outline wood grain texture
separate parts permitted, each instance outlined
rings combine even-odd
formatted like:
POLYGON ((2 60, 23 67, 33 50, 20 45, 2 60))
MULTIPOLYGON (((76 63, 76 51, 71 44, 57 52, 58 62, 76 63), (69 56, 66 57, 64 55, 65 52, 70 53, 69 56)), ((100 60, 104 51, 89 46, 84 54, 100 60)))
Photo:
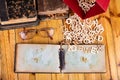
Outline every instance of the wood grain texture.
POLYGON ((112 15, 119 16, 120 18, 120 4, 119 6, 120 0, 111 0, 110 3, 110 13, 111 11, 112 15))
MULTIPOLYGON (((51 80, 51 74, 38 74, 37 72, 36 76, 35 74, 36 80, 51 80)), ((37 42, 38 43, 48 44, 48 42, 49 38, 45 38, 41 36, 36 36, 33 41, 37 42)), ((38 28, 35 29, 39 29, 45 27, 50 27, 49 24, 49 22, 47 21, 43 21, 39 24, 42 24, 36 27, 38 28)))
POLYGON ((1 65, 2 69, 2 71, 1 69, 2 73, 2 80, 17 80, 17 75, 18 74, 14 73, 14 58, 15 48, 14 50, 15 44, 15 31, 13 30, 8 30, 10 31, 7 30, 2 33, 2 37, 0 38, 2 38, 1 43, 2 47, 1 45, 2 52, 1 50, 2 58, 2 67, 1 65))
POLYGON ((105 30, 106 42, 106 46, 108 53, 109 62, 110 68, 111 79, 116 80, 118 80, 118 75, 116 75, 117 73, 116 61, 116 57, 114 43, 113 34, 110 22, 106 19, 105 18, 101 18, 101 19, 103 22, 103 26, 105 26, 105 30))
MULTIPOLYGON (((32 43, 32 39, 28 40, 22 40, 20 37, 19 33, 25 29, 26 30, 29 29, 36 29, 36 25, 35 27, 29 28, 26 29, 27 28, 16 29, 15 33, 16 31, 16 43, 32 43)), ((18 79, 21 80, 35 80, 35 75, 26 73, 18 73, 18 79)))
MULTIPOLYGON (((106 57, 105 55, 106 59, 106 73, 101 74, 101 80, 110 80, 111 79, 111 75, 109 62, 109 55, 108 57, 109 54, 108 53, 107 46, 105 48, 106 57)), ((105 37, 103 42, 106 46, 107 44, 105 43, 107 43, 106 38, 107 37, 105 37)), ((103 34, 105 36, 106 33, 105 30, 103 34)), ((99 20, 102 21, 102 20, 103 19, 99 20)))
POLYGON ((85 74, 87 73, 73 74, 75 73, 71 74, 49 74, 31 73, 14 73, 14 69, 15 45, 17 43, 41 43, 54 44, 58 44, 62 39, 62 29, 61 25, 63 24, 62 20, 48 20, 42 21, 41 20, 40 25, 34 27, 28 28, 25 29, 38 29, 44 27, 54 27, 55 29, 55 35, 53 36, 53 40, 52 40, 48 38, 44 38, 38 35, 34 36, 34 38, 30 40, 23 40, 20 38, 18 33, 23 30, 23 28, 19 29, 10 30, 0 31, 0 69, 0 80, 120 80, 120 50, 119 52, 120 46, 120 15, 119 17, 120 11, 120 4, 119 6, 120 0, 111 0, 109 8, 106 12, 100 15, 101 16, 96 16, 97 19, 99 17, 99 21, 103 24, 105 30, 103 34, 104 38, 104 40, 103 42, 106 46, 106 69, 107 69, 106 73, 93 73, 85 74))
POLYGON ((120 46, 120 25, 119 27, 120 23, 120 18, 116 17, 111 17, 112 27, 114 39, 115 48, 116 58, 116 63, 118 75, 118 79, 120 79, 120 60, 119 55, 120 57, 120 50, 119 52, 120 46), (119 45, 118 46, 118 44, 119 44, 119 45))

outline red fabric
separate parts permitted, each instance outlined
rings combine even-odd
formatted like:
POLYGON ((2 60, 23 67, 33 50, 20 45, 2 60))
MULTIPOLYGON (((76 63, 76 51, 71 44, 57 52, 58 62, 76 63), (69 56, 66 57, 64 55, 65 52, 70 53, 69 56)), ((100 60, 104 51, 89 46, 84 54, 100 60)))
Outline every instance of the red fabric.
POLYGON ((79 5, 77 1, 78 0, 63 0, 69 7, 83 19, 91 17, 97 15, 106 11, 109 3, 111 1, 109 0, 96 0, 95 6, 94 6, 85 14, 83 10, 82 10, 80 6, 79 8, 79 5))

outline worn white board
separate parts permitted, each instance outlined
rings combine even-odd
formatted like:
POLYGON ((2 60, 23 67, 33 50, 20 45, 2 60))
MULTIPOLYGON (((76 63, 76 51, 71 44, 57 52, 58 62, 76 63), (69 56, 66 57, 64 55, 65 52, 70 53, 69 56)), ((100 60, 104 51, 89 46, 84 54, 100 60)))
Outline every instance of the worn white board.
MULTIPOLYGON (((59 51, 60 45, 56 45, 38 44, 17 44, 16 49, 16 54, 15 72, 45 72, 45 73, 50 72, 59 73, 60 71, 59 66, 59 51)), ((68 73, 77 72, 104 72, 106 71, 105 60, 105 46, 103 45, 80 45, 74 46, 76 45, 69 46, 65 45, 64 44, 63 49, 65 49, 65 68, 62 72, 68 73)))

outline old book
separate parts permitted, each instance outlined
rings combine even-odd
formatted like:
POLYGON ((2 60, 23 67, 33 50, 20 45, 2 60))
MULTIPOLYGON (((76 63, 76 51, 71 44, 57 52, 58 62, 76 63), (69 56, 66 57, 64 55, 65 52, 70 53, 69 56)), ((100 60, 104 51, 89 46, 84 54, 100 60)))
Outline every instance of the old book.
POLYGON ((37 44, 17 44, 16 47, 16 51, 15 68, 15 72, 32 72, 53 73, 57 73, 64 72, 62 73, 83 72, 104 72, 106 71, 105 62, 105 46, 103 45, 76 45, 78 46, 73 45, 68 47, 67 45, 63 45, 62 47, 65 52, 66 53, 62 53, 60 50, 60 45, 55 45, 37 44))
POLYGON ((32 22, 37 20, 37 12, 35 2, 36 4, 35 0, 0 0, 1 4, 0 2, 0 8, 1 10, 0 11, 1 25, 3 25, 16 24, 21 23, 32 22))

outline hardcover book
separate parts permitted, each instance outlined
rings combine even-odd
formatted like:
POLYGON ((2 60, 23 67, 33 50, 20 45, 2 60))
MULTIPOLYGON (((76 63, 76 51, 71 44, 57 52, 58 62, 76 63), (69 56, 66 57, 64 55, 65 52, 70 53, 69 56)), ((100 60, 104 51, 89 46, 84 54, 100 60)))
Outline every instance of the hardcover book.
MULTIPOLYGON (((17 28, 17 27, 19 28, 20 26, 23 27, 35 25, 39 24, 39 22, 43 17, 44 19, 50 17, 49 15, 64 14, 65 12, 67 15, 68 11, 68 8, 64 3, 62 0, 0 0, 1 4, 0 2, 0 20, 1 18, 0 25, 1 23, 0 28, 0 30, 3 29, 17 28)), ((62 16, 64 15, 60 15, 62 16)))
POLYGON ((49 73, 58 73, 62 72, 64 73, 68 73, 89 72, 104 72, 106 71, 105 62, 105 46, 103 45, 73 45, 69 46, 65 45, 62 46, 62 50, 61 51, 60 45, 56 45, 36 44, 17 44, 16 46, 16 50, 15 67, 15 72, 32 72, 49 73))
POLYGON ((68 11, 68 7, 66 6, 62 0, 38 0, 38 14, 41 15, 45 15, 56 14, 59 13, 57 14, 62 13, 66 13, 68 11), (42 6, 42 7, 41 8, 41 6, 42 6))
POLYGON ((37 13, 36 9, 35 0, 2 0, 1 3, 0 9, 1 9, 0 13, 1 17, 1 25, 7 25, 11 24, 22 23, 36 21, 37 19, 37 13))

